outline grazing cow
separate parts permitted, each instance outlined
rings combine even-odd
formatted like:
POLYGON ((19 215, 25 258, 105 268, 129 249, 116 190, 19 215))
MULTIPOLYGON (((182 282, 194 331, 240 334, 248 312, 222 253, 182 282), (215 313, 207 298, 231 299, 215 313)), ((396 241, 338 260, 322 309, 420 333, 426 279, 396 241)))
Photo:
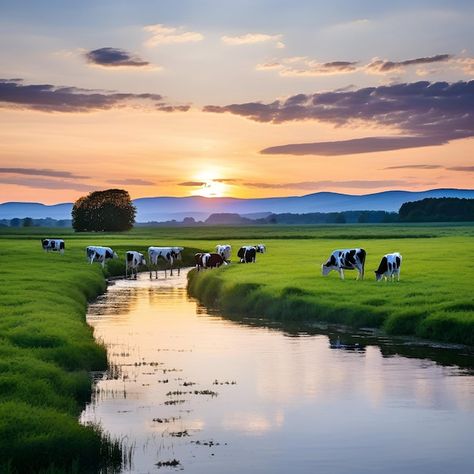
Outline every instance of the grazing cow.
POLYGON ((231 245, 227 244, 223 244, 221 245, 216 245, 216 253, 218 253, 226 262, 230 262, 231 252, 231 245))
POLYGON ((101 263, 101 264, 104 269, 106 260, 118 258, 117 253, 113 251, 110 247, 94 246, 88 246, 86 249, 87 257, 90 263, 97 262, 101 263))
POLYGON ((195 259, 197 271, 207 268, 217 268, 223 265, 227 265, 226 261, 222 256, 217 253, 195 253, 195 259))
POLYGON ((262 254, 266 252, 266 246, 263 244, 257 244, 255 247, 257 253, 262 253, 262 254))
POLYGON ((42 247, 44 251, 48 252, 53 251, 57 251, 61 254, 63 254, 65 249, 65 245, 64 240, 60 239, 53 239, 50 238, 46 239, 41 239, 42 247))
POLYGON ((256 248, 253 246, 242 246, 239 250, 237 254, 237 255, 240 259, 240 263, 255 263, 256 261, 256 248))
POLYGON ((382 259, 379 265, 379 267, 375 272, 376 281, 380 281, 383 279, 387 280, 389 279, 393 281, 395 276, 397 276, 397 280, 400 281, 400 269, 402 261, 402 257, 400 253, 396 252, 397 253, 386 254, 382 259))
POLYGON ((126 251, 126 278, 128 277, 128 273, 130 269, 130 277, 137 279, 138 267, 141 265, 146 265, 146 261, 142 253, 135 251, 126 251))
POLYGON ((321 265, 322 275, 326 277, 333 269, 339 273, 341 279, 344 279, 344 270, 355 269, 358 271, 357 279, 363 279, 364 275, 364 270, 366 255, 366 250, 359 248, 351 249, 337 250, 333 251, 327 262, 321 265))
MULTIPOLYGON (((165 262, 169 263, 170 267, 170 275, 173 276, 173 265, 175 261, 182 261, 182 251, 185 249, 182 247, 152 247, 154 246, 148 248, 149 263, 150 269, 150 278, 152 278, 152 264, 155 268, 155 275, 158 279, 158 271, 157 267, 159 258, 163 259, 165 262)), ((178 265, 178 276, 180 273, 180 268, 178 265)), ((166 277, 166 269, 165 267, 165 279, 166 277)))

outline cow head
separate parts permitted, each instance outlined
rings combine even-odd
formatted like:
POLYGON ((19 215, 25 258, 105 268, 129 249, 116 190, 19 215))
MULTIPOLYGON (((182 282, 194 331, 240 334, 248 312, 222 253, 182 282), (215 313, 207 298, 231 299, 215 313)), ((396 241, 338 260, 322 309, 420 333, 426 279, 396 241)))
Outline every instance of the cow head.
POLYGON ((332 271, 332 267, 331 267, 326 264, 322 264, 321 266, 321 270, 322 276, 326 276, 332 271))
POLYGON ((114 251, 113 253, 113 257, 111 258, 115 259, 118 259, 119 258, 117 253, 114 251))
POLYGON ((382 280, 383 278, 383 273, 379 273, 376 271, 374 271, 375 275, 375 278, 377 282, 382 280))

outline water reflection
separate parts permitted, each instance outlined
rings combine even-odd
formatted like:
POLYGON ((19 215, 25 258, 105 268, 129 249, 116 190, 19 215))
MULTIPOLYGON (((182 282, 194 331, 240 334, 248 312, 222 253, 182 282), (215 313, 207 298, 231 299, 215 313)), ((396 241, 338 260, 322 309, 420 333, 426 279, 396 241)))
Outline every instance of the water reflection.
POLYGON ((171 468, 165 465, 175 460, 186 472, 207 473, 370 472, 451 472, 456 469, 471 473, 474 468, 471 443, 474 432, 474 377, 450 362, 450 358, 460 358, 466 367, 473 363, 471 355, 427 348, 413 348, 377 340, 365 335, 318 334, 314 328, 282 328, 227 320, 209 312, 187 296, 184 271, 180 277, 150 281, 145 275, 134 281, 119 281, 90 308, 88 319, 98 337, 107 345, 112 368, 96 385, 93 400, 82 415, 82 422, 99 422, 112 435, 124 439, 133 450, 132 465, 123 471, 141 473, 171 468), (398 355, 406 349, 408 357, 398 355))

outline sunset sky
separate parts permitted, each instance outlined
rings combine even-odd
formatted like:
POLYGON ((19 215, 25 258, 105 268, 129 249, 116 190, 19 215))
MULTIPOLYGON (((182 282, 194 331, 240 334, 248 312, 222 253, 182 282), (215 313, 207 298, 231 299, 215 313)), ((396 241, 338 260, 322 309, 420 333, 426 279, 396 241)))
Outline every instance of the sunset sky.
POLYGON ((67 202, 93 190, 117 187, 128 189, 132 197, 194 195, 248 197, 298 195, 327 191, 362 194, 392 189, 421 190, 440 187, 474 188, 474 5, 473 1, 401 0, 395 2, 334 0, 256 1, 194 0, 18 1, 0 1, 0 202, 12 201, 67 202))

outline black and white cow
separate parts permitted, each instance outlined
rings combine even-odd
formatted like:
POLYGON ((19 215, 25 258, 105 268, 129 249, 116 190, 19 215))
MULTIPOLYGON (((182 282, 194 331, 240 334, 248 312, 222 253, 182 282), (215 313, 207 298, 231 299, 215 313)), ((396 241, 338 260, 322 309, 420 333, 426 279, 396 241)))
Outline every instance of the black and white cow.
POLYGON ((119 258, 118 257, 117 253, 113 251, 110 247, 96 246, 88 246, 86 249, 87 257, 90 263, 97 262, 101 263, 101 264, 104 269, 106 260, 119 258))
POLYGON ((217 253, 196 253, 195 256, 196 269, 199 271, 208 268, 217 268, 223 265, 227 265, 227 263, 221 255, 217 253))
POLYGON ((258 253, 262 253, 262 254, 266 252, 266 247, 265 245, 260 243, 260 244, 255 245, 256 252, 258 253))
POLYGON ((237 254, 240 260, 240 263, 255 263, 256 261, 256 248, 253 246, 242 246, 239 250, 237 254))
POLYGON ((219 244, 221 245, 216 245, 216 253, 217 253, 227 262, 229 262, 231 257, 231 245, 227 244, 219 244))
POLYGON ((379 268, 375 272, 376 281, 381 281, 382 279, 389 280, 393 281, 396 275, 399 282, 400 278, 400 270, 402 261, 402 257, 400 253, 397 252, 393 253, 384 255, 379 265, 379 268))
POLYGON ((61 254, 63 254, 65 249, 65 245, 64 240, 60 239, 50 238, 44 238, 46 239, 41 239, 42 247, 44 251, 48 252, 53 251, 57 251, 61 254))
POLYGON ((334 250, 325 264, 321 264, 322 275, 326 276, 333 270, 338 272, 341 279, 344 279, 344 270, 356 269, 358 273, 357 279, 363 279, 366 255, 366 250, 359 248, 353 249, 334 250))
MULTIPOLYGON (((154 247, 152 246, 148 248, 149 263, 150 273, 150 278, 152 278, 152 266, 156 267, 155 268, 155 275, 158 279, 158 259, 162 259, 170 265, 170 275, 173 276, 173 265, 175 261, 182 261, 182 251, 185 249, 182 247, 154 247)), ((180 273, 180 268, 178 265, 178 276, 180 273)), ((165 279, 167 269, 165 267, 165 279)))
POLYGON ((142 253, 135 251, 126 251, 126 279, 130 271, 130 278, 137 278, 138 268, 141 265, 146 265, 146 261, 142 253))

